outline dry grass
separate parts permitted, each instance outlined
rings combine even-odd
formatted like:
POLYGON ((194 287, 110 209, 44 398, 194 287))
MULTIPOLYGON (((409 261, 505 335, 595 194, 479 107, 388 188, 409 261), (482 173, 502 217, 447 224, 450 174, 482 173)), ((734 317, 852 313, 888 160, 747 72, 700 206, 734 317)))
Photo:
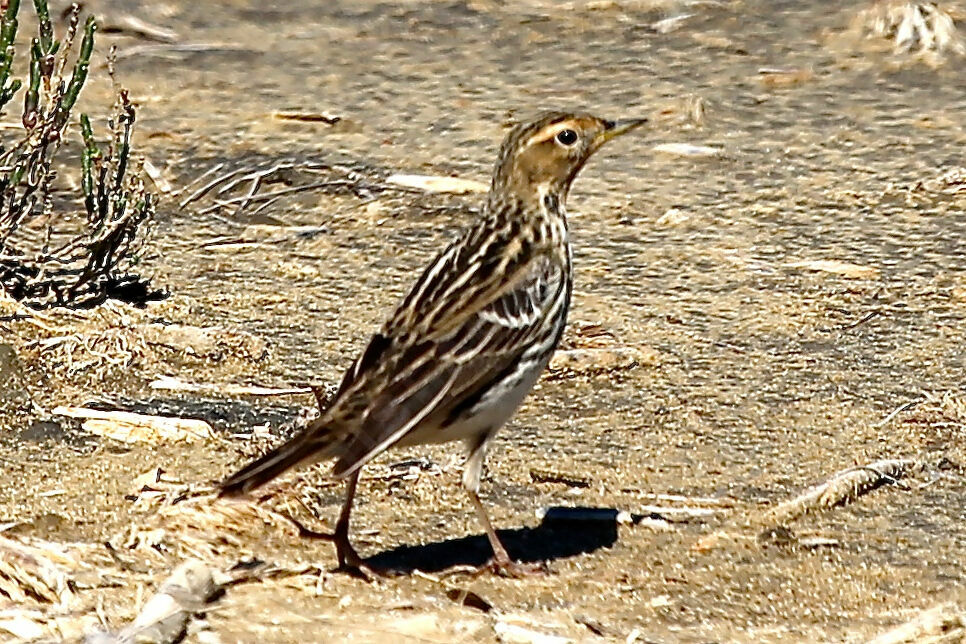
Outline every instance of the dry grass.
POLYGON ((68 571, 78 569, 79 563, 58 544, 34 540, 26 542, 0 537, 0 593, 15 602, 21 603, 31 600, 60 605, 70 604, 74 599, 74 594, 70 587, 68 571))
POLYGON ((127 386, 137 385, 137 376, 150 380, 165 374, 157 372, 174 358, 193 361, 228 360, 241 364, 256 363, 266 357, 266 341, 245 331, 215 327, 201 327, 188 324, 159 324, 157 320, 190 320, 189 304, 181 298, 171 298, 143 309, 111 300, 94 309, 76 310, 61 308, 36 311, 0 292, 0 332, 5 340, 14 350, 25 371, 33 374, 31 387, 35 404, 47 409, 66 404, 77 404, 101 391, 116 391, 115 382, 123 380, 127 386))
POLYGON ((913 62, 920 61, 933 68, 966 56, 966 41, 956 25, 955 19, 962 19, 963 14, 959 5, 950 3, 914 2, 891 0, 875 1, 855 14, 844 36, 860 47, 891 53, 900 62, 902 56, 913 62))

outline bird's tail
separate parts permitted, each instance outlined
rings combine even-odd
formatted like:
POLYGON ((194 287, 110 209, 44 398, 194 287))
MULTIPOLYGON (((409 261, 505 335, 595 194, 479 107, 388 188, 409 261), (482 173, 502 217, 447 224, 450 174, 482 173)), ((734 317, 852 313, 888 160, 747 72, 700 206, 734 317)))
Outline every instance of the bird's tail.
POLYGON ((254 461, 221 482, 219 496, 235 496, 243 494, 262 486, 292 468, 304 463, 316 461, 329 455, 329 450, 335 442, 334 437, 322 428, 310 427, 298 435, 254 461))

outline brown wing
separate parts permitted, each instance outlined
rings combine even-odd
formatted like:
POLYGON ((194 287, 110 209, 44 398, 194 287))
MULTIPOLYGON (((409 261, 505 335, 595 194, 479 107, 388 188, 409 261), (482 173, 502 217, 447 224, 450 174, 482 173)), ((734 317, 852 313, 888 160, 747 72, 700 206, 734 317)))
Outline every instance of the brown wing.
MULTIPOLYGON (((548 322, 547 315, 561 311, 555 304, 567 299, 567 270, 554 254, 544 253, 515 264, 510 260, 495 270, 469 277, 444 265, 442 274, 436 270, 436 264, 449 261, 445 253, 424 275, 449 282, 452 288, 435 287, 431 298, 425 295, 427 287, 421 279, 413 289, 414 294, 424 290, 416 306, 403 304, 401 310, 417 317, 402 325, 396 316, 381 333, 373 337, 367 349, 346 375, 339 394, 326 416, 345 432, 333 474, 346 475, 423 423, 435 425, 457 409, 473 401, 525 358, 528 349, 538 345, 555 343, 557 326, 548 322)), ((480 270, 471 265, 466 270, 480 270)))

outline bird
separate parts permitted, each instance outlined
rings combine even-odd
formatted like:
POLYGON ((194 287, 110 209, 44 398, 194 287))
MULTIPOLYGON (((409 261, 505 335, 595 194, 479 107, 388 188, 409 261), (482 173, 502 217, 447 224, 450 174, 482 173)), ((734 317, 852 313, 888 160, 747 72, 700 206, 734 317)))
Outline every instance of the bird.
POLYGON ((647 118, 609 120, 579 112, 549 112, 513 127, 503 140, 483 207, 468 226, 430 262, 402 301, 346 372, 336 392, 320 415, 292 438, 222 481, 219 496, 242 496, 291 469, 327 459, 335 459, 330 476, 347 481, 344 502, 333 532, 328 536, 335 545, 339 568, 363 574, 370 569, 351 544, 348 526, 362 466, 389 448, 463 440, 468 449, 461 480, 494 553, 487 566, 500 575, 518 577, 534 572, 537 567, 512 560, 492 524, 478 494, 486 450, 497 431, 511 418, 548 364, 564 332, 573 288, 572 257, 565 203, 573 181, 588 160, 605 142, 647 123, 647 118))

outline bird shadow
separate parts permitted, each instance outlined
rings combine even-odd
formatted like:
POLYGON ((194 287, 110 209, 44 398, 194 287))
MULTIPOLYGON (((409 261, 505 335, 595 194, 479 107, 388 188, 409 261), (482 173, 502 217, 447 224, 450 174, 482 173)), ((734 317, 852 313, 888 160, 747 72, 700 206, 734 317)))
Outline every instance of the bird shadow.
MULTIPOLYGON (((548 513, 537 527, 508 530, 499 530, 498 534, 512 559, 525 563, 551 561, 588 553, 616 544, 618 536, 617 510, 601 508, 565 508, 579 518, 571 518, 569 513, 548 513), (595 518, 579 517, 587 511, 593 512, 595 518)), ((485 535, 475 535, 422 545, 402 545, 367 558, 366 563, 374 567, 391 570, 406 574, 418 570, 429 573, 440 572, 459 566, 482 567, 492 556, 492 551, 485 535)))

